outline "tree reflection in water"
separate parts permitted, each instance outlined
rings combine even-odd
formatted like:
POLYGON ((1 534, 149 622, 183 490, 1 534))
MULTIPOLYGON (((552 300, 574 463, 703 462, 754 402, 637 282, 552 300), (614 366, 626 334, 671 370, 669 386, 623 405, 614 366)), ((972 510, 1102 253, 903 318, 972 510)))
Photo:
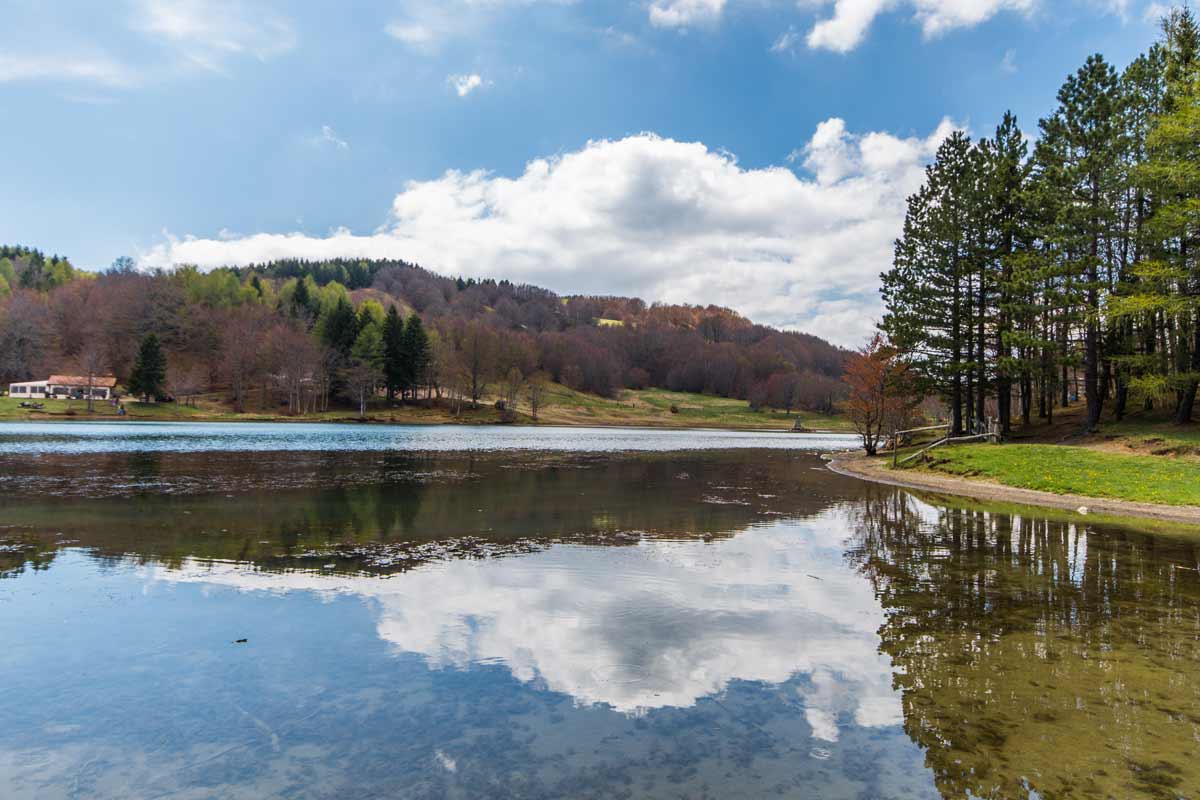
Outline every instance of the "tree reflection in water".
POLYGON ((928 506, 904 492, 882 491, 861 503, 859 531, 847 555, 873 583, 885 611, 880 648, 892 658, 908 735, 926 750, 926 760, 944 797, 1013 798, 1035 795, 1042 798, 1194 797, 1200 786, 1200 586, 1197 546, 1188 540, 1156 537, 1066 518, 1028 517, 969 508, 928 506))

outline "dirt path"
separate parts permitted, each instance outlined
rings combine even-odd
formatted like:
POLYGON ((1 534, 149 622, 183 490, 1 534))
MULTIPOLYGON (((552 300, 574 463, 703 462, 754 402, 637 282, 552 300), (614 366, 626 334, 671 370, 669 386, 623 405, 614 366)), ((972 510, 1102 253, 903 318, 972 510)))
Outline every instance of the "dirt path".
POLYGON ((1175 506, 1073 495, 1065 495, 1007 486, 998 483, 906 470, 891 470, 878 460, 859 455, 838 455, 829 463, 829 467, 840 474, 900 487, 969 497, 987 501, 1009 502, 1077 511, 1085 507, 1088 513, 1138 517, 1190 524, 1200 526, 1200 506, 1175 506))

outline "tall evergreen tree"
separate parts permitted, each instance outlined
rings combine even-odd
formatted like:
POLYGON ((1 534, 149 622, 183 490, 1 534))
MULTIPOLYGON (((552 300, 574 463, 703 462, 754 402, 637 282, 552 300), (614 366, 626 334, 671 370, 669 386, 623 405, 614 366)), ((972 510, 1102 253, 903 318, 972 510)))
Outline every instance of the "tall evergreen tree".
POLYGON ((388 399, 393 400, 398 392, 404 388, 407 371, 404 348, 405 324, 395 305, 388 307, 383 329, 384 359, 385 382, 388 399))
POLYGON ((1019 334, 1015 322, 1028 295, 1028 287, 1015 281, 1014 276, 1020 262, 1021 251, 1028 245, 1028 222, 1025 206, 1026 183, 1029 175, 1028 146, 1013 114, 1006 112, 992 139, 981 142, 988 182, 986 202, 990 209, 993 237, 994 265, 997 269, 997 308, 995 329, 997 406, 1003 434, 1008 436, 1011 426, 1011 402, 1014 376, 1019 376, 1023 415, 1027 419, 1031 400, 1031 363, 1029 357, 1029 340, 1019 334))
POLYGON ((1167 51, 1166 111, 1157 117, 1146 139, 1146 160, 1133 171, 1140 186, 1157 201, 1145 224, 1151 240, 1157 243, 1155 254, 1142 260, 1135 269, 1136 289, 1112 303, 1112 313, 1123 318, 1163 318, 1173 332, 1162 344, 1164 352, 1174 352, 1174 359, 1155 375, 1142 379, 1150 392, 1162 395, 1174 390, 1176 422, 1185 423, 1192 420, 1200 377, 1200 257, 1195 242, 1200 233, 1200 78, 1195 67, 1196 33, 1190 14, 1180 13, 1168 21, 1167 44, 1186 49, 1181 52, 1167 51))
POLYGON ((406 359, 406 374, 407 388, 415 399, 420 386, 424 384, 431 357, 429 339, 420 317, 414 313, 409 316, 404 328, 403 341, 403 352, 406 359))
POLYGON ((974 171, 979 161, 969 137, 957 130, 939 147, 934 163, 928 168, 926 185, 910 198, 902 235, 896 244, 894 267, 880 277, 887 312, 881 325, 893 344, 908 353, 927 387, 941 395, 950 407, 953 432, 962 433, 966 416, 975 413, 974 398, 968 378, 975 364, 971 333, 975 295, 972 272, 977 259, 979 195, 974 171))
POLYGON ((163 395, 163 389, 166 378, 167 364, 157 335, 152 332, 144 336, 126 386, 131 393, 151 401, 163 395))
POLYGON ((1106 286, 1102 280, 1103 246, 1108 238, 1112 224, 1114 195, 1116 191, 1122 131, 1120 121, 1123 97, 1115 70, 1097 53, 1089 57, 1083 67, 1068 78, 1058 93, 1059 108, 1056 112, 1066 136, 1067 156, 1064 178, 1072 200, 1064 208, 1065 237, 1068 243, 1067 257, 1073 264, 1073 272, 1081 278, 1085 305, 1084 330, 1084 387, 1087 406, 1086 428, 1094 431, 1098 425, 1106 394, 1101 378, 1103 353, 1101 337, 1102 309, 1101 298, 1106 286))
POLYGON ((335 351, 343 360, 349 357, 350 352, 359 333, 359 321, 353 307, 344 297, 339 297, 337 301, 322 317, 318 323, 322 342, 335 351))

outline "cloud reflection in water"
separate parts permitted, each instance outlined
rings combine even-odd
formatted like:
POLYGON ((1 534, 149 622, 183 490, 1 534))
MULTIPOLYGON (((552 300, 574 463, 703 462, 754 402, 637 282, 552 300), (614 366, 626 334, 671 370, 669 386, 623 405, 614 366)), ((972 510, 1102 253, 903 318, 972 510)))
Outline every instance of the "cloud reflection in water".
POLYGON ((893 691, 890 661, 878 652, 878 630, 884 616, 869 584, 842 560, 842 543, 848 532, 846 517, 837 508, 814 518, 752 528, 728 539, 709 542, 645 540, 630 547, 559 546, 519 557, 439 563, 389 578, 299 572, 273 573, 236 564, 187 562, 181 570, 152 567, 155 580, 227 586, 246 591, 310 591, 329 595, 350 594, 370 602, 379 636, 400 652, 420 654, 433 669, 463 669, 478 663, 502 663, 521 681, 571 696, 579 706, 605 705, 629 715, 667 707, 687 708, 738 680, 780 685, 796 674, 809 676, 795 691, 815 737, 836 742, 840 723, 878 728, 903 721, 899 698, 893 691))

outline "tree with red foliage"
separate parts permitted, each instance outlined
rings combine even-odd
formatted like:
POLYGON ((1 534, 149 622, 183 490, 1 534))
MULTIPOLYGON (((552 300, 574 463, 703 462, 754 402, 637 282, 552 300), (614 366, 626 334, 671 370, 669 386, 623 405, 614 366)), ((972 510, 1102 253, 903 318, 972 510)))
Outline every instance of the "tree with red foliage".
POLYGON ((849 358, 845 368, 844 379, 850 394, 846 402, 847 414, 860 437, 867 455, 875 455, 886 434, 906 424, 919 400, 914 391, 909 365, 898 351, 876 333, 867 345, 849 358))

